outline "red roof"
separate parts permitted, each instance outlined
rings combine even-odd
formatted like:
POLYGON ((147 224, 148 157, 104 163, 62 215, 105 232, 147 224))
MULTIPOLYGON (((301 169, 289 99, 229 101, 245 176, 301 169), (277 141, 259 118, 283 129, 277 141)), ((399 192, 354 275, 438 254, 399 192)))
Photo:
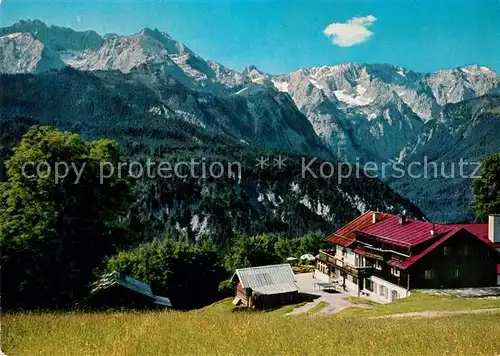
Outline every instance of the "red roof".
POLYGON ((339 236, 335 236, 337 235, 333 234, 327 237, 326 236, 326 240, 334 244, 339 245, 343 247, 348 247, 354 243, 354 240, 352 240, 339 236))
POLYGON ((367 256, 367 252, 359 248, 355 248, 353 251, 354 253, 365 256, 366 254, 367 256))
POLYGON ((400 224, 398 216, 388 214, 384 214, 384 218, 375 224, 372 224, 358 231, 362 233, 398 246, 407 247, 412 247, 424 242, 446 234, 453 231, 457 231, 463 228, 485 242, 492 244, 488 237, 488 224, 434 224, 427 222, 407 218, 404 225, 400 224), (435 234, 433 235, 429 232, 433 229, 434 225, 435 234))
MULTIPOLYGON (((471 232, 475 231, 479 233, 483 230, 479 229, 476 231, 473 226, 460 227, 464 225, 446 225, 454 228, 441 237, 428 247, 418 254, 410 257, 404 261, 392 259, 388 261, 388 264, 403 269, 405 269, 409 267, 442 244, 461 230, 465 230, 479 238, 482 241, 490 245, 491 245, 491 241, 487 239, 485 240, 479 236, 471 232)), ((481 224, 474 224, 477 225, 483 225, 481 224)), ((471 223, 467 225, 472 225, 471 223)))
POLYGON ((447 240, 457 232, 461 229, 455 229, 451 231, 444 235, 428 247, 418 254, 413 256, 412 256, 405 260, 400 262, 397 267, 402 268, 400 269, 405 269, 409 267, 426 255, 435 249, 447 240))
MULTIPOLYGON (((351 246, 355 241, 357 233, 398 246, 410 248, 427 241, 432 242, 428 247, 418 254, 403 260, 394 258, 386 262, 392 266, 403 269, 407 268, 426 255, 461 230, 465 230, 472 234, 485 243, 495 248, 499 244, 493 244, 488 237, 488 224, 434 224, 409 218, 406 218, 406 222, 403 226, 399 221, 399 216, 383 213, 379 213, 378 221, 373 224, 373 212, 370 211, 363 214, 325 239, 331 242, 346 247, 351 246), (435 233, 430 233, 434 227, 435 233)), ((366 251, 357 247, 354 252, 361 255, 365 255, 366 251)), ((500 264, 496 269, 500 272, 500 264)))
POLYGON ((355 219, 332 234, 326 237, 325 239, 333 243, 346 247, 350 246, 355 240, 356 236, 355 230, 356 231, 372 224, 372 212, 368 211, 355 219))
POLYGON ((360 230, 359 231, 364 234, 372 237, 398 246, 407 247, 412 247, 428 240, 436 238, 436 236, 444 234, 451 230, 449 226, 435 224, 436 235, 432 235, 430 232, 433 226, 432 223, 415 220, 407 217, 404 225, 400 224, 398 216, 392 215, 388 215, 383 219, 360 230))
POLYGON ((444 226, 449 226, 457 228, 463 228, 465 229, 476 236, 480 239, 489 244, 492 244, 491 240, 489 240, 488 233, 488 224, 449 224, 451 225, 446 225, 444 226))
POLYGON ((391 259, 387 261, 387 264, 391 266, 396 267, 400 269, 404 269, 407 267, 404 267, 405 260, 395 259, 397 258, 391 258, 391 259))

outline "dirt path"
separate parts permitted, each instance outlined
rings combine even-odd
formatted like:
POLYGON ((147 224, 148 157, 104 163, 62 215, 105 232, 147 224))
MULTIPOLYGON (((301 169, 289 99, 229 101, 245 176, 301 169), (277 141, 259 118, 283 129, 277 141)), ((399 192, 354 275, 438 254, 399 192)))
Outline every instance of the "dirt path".
POLYGON ((286 315, 293 315, 305 313, 309 311, 321 302, 325 302, 329 304, 322 309, 311 315, 322 314, 332 314, 337 313, 347 308, 368 308, 368 305, 360 304, 354 304, 345 299, 349 296, 342 294, 326 294, 320 297, 319 297, 313 301, 295 309, 286 315))
POLYGON ((380 319, 395 318, 418 317, 436 317, 449 315, 470 314, 476 314, 494 312, 500 312, 500 308, 487 308, 483 309, 468 310, 456 311, 431 311, 415 312, 395 314, 385 315, 379 316, 369 317, 369 319, 380 319))

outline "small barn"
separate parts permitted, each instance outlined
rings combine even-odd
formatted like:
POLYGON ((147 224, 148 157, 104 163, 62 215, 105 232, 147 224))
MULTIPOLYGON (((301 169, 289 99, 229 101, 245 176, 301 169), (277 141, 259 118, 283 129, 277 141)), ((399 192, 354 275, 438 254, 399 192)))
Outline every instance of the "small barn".
POLYGON ((169 298, 154 295, 149 285, 116 271, 110 273, 102 275, 100 279, 92 286, 90 303, 94 306, 107 307, 145 308, 164 307, 172 307, 169 298))
POLYGON ((274 308, 279 306, 293 303, 297 301, 299 296, 299 292, 295 282, 295 277, 290 264, 273 265, 237 269, 231 280, 237 284, 235 296, 232 304, 248 307, 254 307, 260 309, 274 308))

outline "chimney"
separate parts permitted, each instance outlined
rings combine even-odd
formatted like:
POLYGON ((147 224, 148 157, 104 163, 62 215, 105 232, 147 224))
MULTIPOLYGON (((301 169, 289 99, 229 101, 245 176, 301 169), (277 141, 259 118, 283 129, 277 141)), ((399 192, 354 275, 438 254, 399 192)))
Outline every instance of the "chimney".
POLYGON ((434 236, 436 233, 435 226, 434 222, 432 225, 432 229, 430 231, 431 236, 434 236))
POLYGON ((407 221, 407 219, 406 215, 402 214, 403 215, 399 215, 399 221, 400 225, 405 225, 407 221))
POLYGON ((380 212, 372 212, 372 223, 374 224, 379 221, 380 221, 380 212))
POLYGON ((497 215, 491 215, 489 216, 488 229, 488 237, 491 242, 496 244, 500 242, 500 214, 495 214, 497 215))

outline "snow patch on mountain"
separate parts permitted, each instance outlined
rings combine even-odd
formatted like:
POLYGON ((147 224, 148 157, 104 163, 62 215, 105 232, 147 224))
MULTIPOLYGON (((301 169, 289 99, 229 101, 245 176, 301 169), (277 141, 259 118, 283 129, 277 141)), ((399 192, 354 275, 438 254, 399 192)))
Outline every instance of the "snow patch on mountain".
POLYGON ((311 77, 310 79, 309 77, 309 82, 315 87, 321 90, 325 89, 324 88, 323 86, 319 84, 316 80, 311 77))
POLYGON ((273 84, 276 89, 282 92, 288 93, 289 89, 289 83, 285 81, 279 81, 273 78, 272 81, 273 84))
POLYGON ((348 105, 349 106, 364 106, 373 103, 374 99, 369 97, 364 97, 359 91, 355 94, 353 93, 349 93, 344 89, 340 90, 335 90, 334 93, 338 100, 348 105))

